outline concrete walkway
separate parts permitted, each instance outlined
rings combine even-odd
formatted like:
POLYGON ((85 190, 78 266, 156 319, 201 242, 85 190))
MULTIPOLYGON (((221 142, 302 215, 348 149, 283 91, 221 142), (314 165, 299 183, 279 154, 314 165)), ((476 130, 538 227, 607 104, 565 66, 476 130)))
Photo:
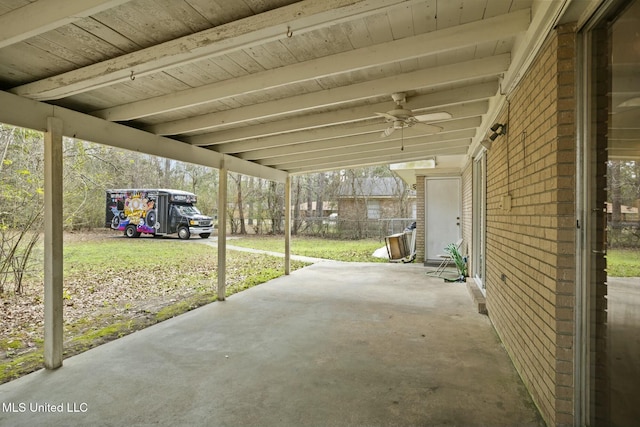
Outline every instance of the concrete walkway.
POLYGON ((348 264, 328 261, 319 263, 196 310, 70 358, 56 371, 40 371, 0 386, 0 426, 437 426, 543 426, 542 422, 488 320, 476 312, 465 285, 425 276, 425 268, 416 264, 348 264))
MULTIPOLYGON (((231 250, 251 253, 264 254, 280 258, 284 258, 285 254, 282 252, 269 251, 232 245, 233 244, 228 244, 237 238, 227 238, 226 250, 231 250)), ((295 260, 310 263, 314 263, 328 261, 330 261, 326 259, 290 254, 291 260, 295 260)), ((217 249, 218 243, 217 235, 208 239, 196 240, 196 242, 211 246, 217 249)))
MULTIPOLYGON (((243 252, 248 252, 253 253, 264 254, 281 258, 285 257, 284 253, 262 250, 231 245, 227 244, 226 248, 229 250, 233 250, 243 252)), ((291 254, 291 259, 310 263, 324 262, 329 260, 319 258, 311 257, 291 254)), ((212 242, 208 242, 211 244, 212 242)))

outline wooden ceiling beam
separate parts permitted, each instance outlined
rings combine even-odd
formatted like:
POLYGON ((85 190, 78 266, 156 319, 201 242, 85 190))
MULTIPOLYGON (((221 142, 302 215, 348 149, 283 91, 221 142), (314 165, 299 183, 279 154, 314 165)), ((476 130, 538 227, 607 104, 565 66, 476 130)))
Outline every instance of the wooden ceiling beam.
MULTIPOLYGON (((272 122, 240 127, 187 137, 185 141, 198 146, 220 145, 218 151, 228 153, 236 153, 248 151, 258 148, 256 144, 266 137, 277 135, 284 137, 289 132, 317 129, 324 126, 335 124, 347 123, 377 117, 371 114, 376 111, 387 111, 392 104, 390 101, 358 107, 346 108, 336 112, 326 112, 297 117, 293 120, 289 119, 282 119, 272 122)), ((472 103, 479 100, 485 100, 496 95, 499 85, 497 80, 487 83, 468 85, 453 89, 438 91, 423 95, 419 95, 408 98, 407 107, 416 111, 429 108, 447 109, 462 103, 472 103)))
POLYGON ((221 100, 242 94, 276 88, 282 86, 383 65, 399 61, 432 55, 481 43, 511 37, 526 30, 530 20, 529 8, 484 20, 405 38, 385 43, 336 54, 308 61, 202 86, 93 112, 93 114, 111 121, 126 121, 221 100))
POLYGON ((312 161, 296 164, 288 165, 285 170, 290 174, 302 174, 333 170, 341 169, 354 168, 376 165, 416 161, 435 156, 450 156, 463 155, 467 154, 468 148, 470 141, 466 141, 460 147, 452 148, 425 150, 412 149, 402 151, 398 148, 371 156, 364 152, 362 156, 339 159, 328 159, 325 161, 312 161))
POLYGON ((38 0, 0 16, 0 49, 39 35, 95 14, 116 7, 131 0, 38 0))
MULTIPOLYGON (((302 152, 315 152, 330 149, 335 149, 348 144, 356 144, 361 141, 377 140, 381 141, 381 134, 385 127, 382 123, 375 125, 370 125, 373 132, 358 134, 345 134, 338 137, 328 138, 312 141, 299 141, 294 144, 289 144, 282 146, 274 146, 262 145, 263 148, 258 148, 252 151, 238 154, 238 157, 248 160, 252 160, 267 159, 302 152)), ((452 120, 437 124, 444 129, 436 134, 428 134, 420 131, 420 124, 404 131, 404 136, 413 138, 421 136, 444 135, 450 132, 473 129, 474 131, 481 123, 481 118, 480 116, 458 120, 452 120)), ((400 132, 398 131, 391 135, 395 138, 386 138, 386 140, 396 139, 400 136, 400 132)))
POLYGON ((175 135, 213 129, 260 119, 273 119, 287 114, 304 112, 349 102, 388 95, 390 93, 413 89, 434 87, 441 85, 497 76, 509 68, 510 54, 502 54, 459 63, 419 70, 355 84, 349 86, 323 90, 291 97, 198 116, 150 126, 146 130, 159 135, 175 135))
POLYGON ((349 20, 384 11, 398 4, 411 4, 418 0, 304 0, 299 2, 185 36, 98 63, 13 88, 9 92, 36 100, 49 100, 58 99, 118 83, 129 81, 132 76, 146 75, 213 56, 226 54, 270 41, 286 39, 288 31, 295 35, 349 20))
POLYGON ((288 163, 298 163, 302 161, 306 161, 317 160, 325 158, 356 156, 361 155, 367 155, 374 152, 383 151, 396 148, 400 151, 403 146, 406 149, 411 147, 426 146, 434 146, 443 148, 453 143, 453 141, 470 141, 475 134, 475 129, 446 133, 408 137, 382 138, 378 136, 368 136, 368 138, 361 138, 362 143, 357 140, 353 142, 346 142, 340 147, 328 147, 323 150, 306 151, 302 146, 299 152, 292 150, 290 154, 287 154, 276 157, 262 159, 257 161, 258 164, 274 167, 280 169, 286 169, 288 163))

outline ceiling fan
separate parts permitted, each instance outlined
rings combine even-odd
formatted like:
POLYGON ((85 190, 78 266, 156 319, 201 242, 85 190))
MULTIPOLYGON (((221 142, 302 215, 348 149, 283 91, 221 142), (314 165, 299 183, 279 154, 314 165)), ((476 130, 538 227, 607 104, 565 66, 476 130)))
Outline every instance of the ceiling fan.
POLYGON ((402 129, 413 126, 417 124, 421 125, 424 130, 436 133, 443 129, 440 127, 426 123, 432 121, 449 119, 453 116, 447 112, 436 112, 418 115, 414 115, 411 110, 404 108, 403 104, 406 103, 406 94, 401 92, 391 94, 393 100, 396 104, 396 108, 385 113, 376 112, 375 114, 384 118, 390 125, 382 132, 381 137, 388 137, 397 129, 402 129))

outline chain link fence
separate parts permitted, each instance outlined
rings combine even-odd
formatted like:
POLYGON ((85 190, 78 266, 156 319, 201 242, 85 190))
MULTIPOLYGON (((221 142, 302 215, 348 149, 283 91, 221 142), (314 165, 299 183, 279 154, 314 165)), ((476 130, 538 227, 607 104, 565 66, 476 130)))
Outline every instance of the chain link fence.
POLYGON ((300 218, 294 221, 294 230, 297 235, 356 240, 370 238, 376 238, 382 240, 387 236, 393 234, 400 233, 416 220, 411 218, 361 219, 363 220, 342 219, 337 217, 325 217, 321 218, 300 218))

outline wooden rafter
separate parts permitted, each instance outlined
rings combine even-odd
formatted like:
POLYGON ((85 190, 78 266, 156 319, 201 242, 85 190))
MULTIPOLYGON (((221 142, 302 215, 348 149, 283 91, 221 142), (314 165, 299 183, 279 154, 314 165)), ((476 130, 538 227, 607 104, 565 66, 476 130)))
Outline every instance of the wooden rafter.
POLYGON ((0 49, 46 32, 89 16, 125 3, 131 0, 38 0, 0 16, 0 49))
POLYGON ((62 98, 128 80, 133 76, 145 75, 213 56, 225 54, 270 41, 286 38, 288 31, 298 34, 347 20, 355 16, 364 16, 390 8, 400 3, 406 3, 418 0, 328 0, 320 1, 305 0, 293 4, 162 43, 134 52, 11 89, 11 93, 38 100, 49 100, 62 98))

